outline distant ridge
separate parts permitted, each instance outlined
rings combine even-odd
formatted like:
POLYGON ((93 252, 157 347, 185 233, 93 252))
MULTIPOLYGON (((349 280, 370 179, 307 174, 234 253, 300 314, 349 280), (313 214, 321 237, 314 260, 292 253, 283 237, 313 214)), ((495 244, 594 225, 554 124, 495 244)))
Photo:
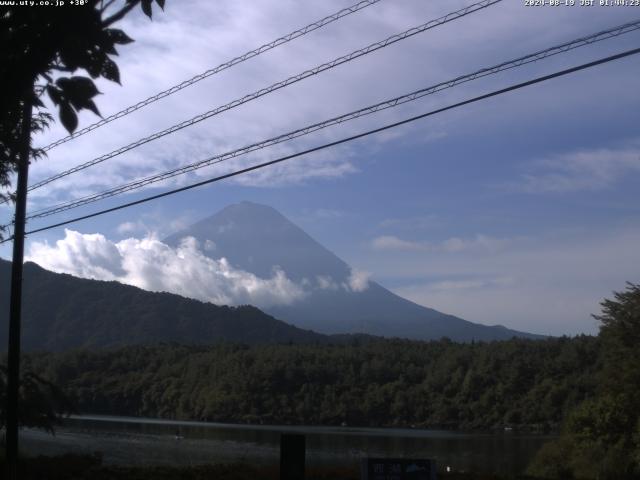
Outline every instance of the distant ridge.
POLYGON ((276 266, 282 269, 290 279, 298 283, 316 286, 304 298, 291 304, 270 307, 263 309, 276 317, 296 326, 327 334, 362 333, 381 336, 428 340, 446 337, 456 341, 481 341, 509 339, 513 337, 544 338, 538 335, 508 329, 500 325, 488 326, 475 323, 416 304, 396 295, 375 282, 370 282, 366 290, 356 291, 345 288, 352 271, 349 265, 316 241, 272 207, 250 202, 243 202, 228 206, 217 213, 165 239, 165 243, 176 247, 184 237, 193 236, 203 245, 208 241, 215 245, 215 250, 203 252, 212 258, 225 257, 235 267, 265 278, 271 277, 276 266), (326 288, 318 287, 321 278, 326 288))
MULTIPOLYGON (((82 279, 69 275, 50 272, 29 261, 24 268, 22 338, 23 349, 57 351, 75 348, 117 347, 126 345, 168 343, 193 344, 208 344, 227 342, 252 344, 285 343, 325 343, 330 341, 329 337, 295 327, 278 320, 251 306, 228 307, 210 304, 168 293, 155 293, 119 283, 82 279)), ((4 351, 7 345, 10 262, 0 260, 0 287, 2 306, 0 312, 0 351, 4 351)))

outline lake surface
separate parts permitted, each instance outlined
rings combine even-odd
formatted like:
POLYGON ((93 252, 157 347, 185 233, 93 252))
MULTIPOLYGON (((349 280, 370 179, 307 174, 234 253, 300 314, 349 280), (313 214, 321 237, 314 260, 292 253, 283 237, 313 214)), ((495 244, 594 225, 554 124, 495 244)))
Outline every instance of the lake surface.
POLYGON ((406 457, 435 459, 440 466, 450 465, 454 470, 492 472, 511 474, 521 473, 540 447, 552 437, 511 432, 482 434, 432 430, 298 426, 259 426, 177 421, 96 415, 92 416, 76 416, 66 419, 53 436, 36 430, 24 430, 21 434, 21 449, 28 454, 56 455, 68 452, 83 453, 102 452, 104 463, 126 465, 192 465, 206 463, 247 462, 255 464, 277 464, 279 460, 279 441, 281 433, 300 433, 306 435, 307 465, 326 465, 357 466, 362 457, 406 457))

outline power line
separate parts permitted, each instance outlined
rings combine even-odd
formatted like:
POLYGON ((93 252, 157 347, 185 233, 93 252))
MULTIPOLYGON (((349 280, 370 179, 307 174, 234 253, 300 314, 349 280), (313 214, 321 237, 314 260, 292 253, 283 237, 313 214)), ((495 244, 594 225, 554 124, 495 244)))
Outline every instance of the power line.
POLYGON ((621 25, 584 37, 580 38, 486 68, 397 97, 372 105, 262 141, 258 142, 187 165, 147 177, 104 191, 35 211, 29 215, 27 219, 42 218, 127 192, 208 166, 220 163, 242 155, 272 146, 325 128, 352 120, 419 99, 423 97, 470 81, 524 65, 580 47, 611 38, 640 29, 640 20, 621 25))
MULTIPOLYGON (((397 122, 299 152, 266 162, 172 190, 82 216, 29 231, 25 234, 32 234, 48 230, 137 205, 185 191, 253 171, 311 153, 368 136, 377 133, 450 110, 519 89, 582 70, 640 53, 640 47, 597 60, 520 83, 479 96, 425 113, 397 122)), ((3 243, 12 239, 11 237, 1 242, 3 243)))
POLYGON ((190 126, 226 111, 298 82, 307 78, 383 48, 395 43, 454 20, 458 19, 502 1, 503 0, 483 0, 416 27, 411 28, 401 33, 393 35, 381 41, 374 43, 328 62, 315 67, 264 88, 175 125, 129 144, 111 152, 43 180, 30 186, 29 191, 39 188, 56 180, 90 167, 145 144, 190 126))
POLYGON ((43 148, 44 151, 48 151, 60 145, 136 111, 161 99, 171 95, 204 79, 243 62, 323 27, 344 17, 377 3, 382 0, 363 0, 353 5, 276 39, 195 76, 143 100, 65 137, 59 139, 43 148))

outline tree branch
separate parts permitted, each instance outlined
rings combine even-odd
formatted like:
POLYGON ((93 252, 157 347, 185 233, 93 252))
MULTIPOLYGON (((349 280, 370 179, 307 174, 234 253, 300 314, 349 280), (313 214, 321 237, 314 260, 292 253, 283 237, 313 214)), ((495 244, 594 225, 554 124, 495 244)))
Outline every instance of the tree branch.
POLYGON ((104 14, 104 12, 117 0, 108 0, 106 4, 102 3, 101 6, 101 13, 104 14))
POLYGON ((119 20, 125 17, 138 3, 138 1, 130 3, 121 9, 117 12, 106 19, 102 23, 103 27, 107 27, 119 20))

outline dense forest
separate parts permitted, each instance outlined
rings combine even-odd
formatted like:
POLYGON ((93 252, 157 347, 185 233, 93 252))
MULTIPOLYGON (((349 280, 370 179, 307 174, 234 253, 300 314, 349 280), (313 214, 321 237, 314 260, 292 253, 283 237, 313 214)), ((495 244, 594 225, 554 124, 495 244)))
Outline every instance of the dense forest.
POLYGON ((33 354, 26 359, 25 367, 64 387, 82 412, 229 422, 252 423, 438 427, 472 429, 485 429, 515 426, 546 430, 555 429, 566 413, 594 392, 594 376, 599 360, 599 344, 594 337, 581 336, 540 341, 515 339, 505 342, 457 344, 446 340, 438 342, 387 341, 355 342, 351 345, 292 345, 251 346, 241 345, 194 346, 167 345, 127 347, 115 350, 33 354))

